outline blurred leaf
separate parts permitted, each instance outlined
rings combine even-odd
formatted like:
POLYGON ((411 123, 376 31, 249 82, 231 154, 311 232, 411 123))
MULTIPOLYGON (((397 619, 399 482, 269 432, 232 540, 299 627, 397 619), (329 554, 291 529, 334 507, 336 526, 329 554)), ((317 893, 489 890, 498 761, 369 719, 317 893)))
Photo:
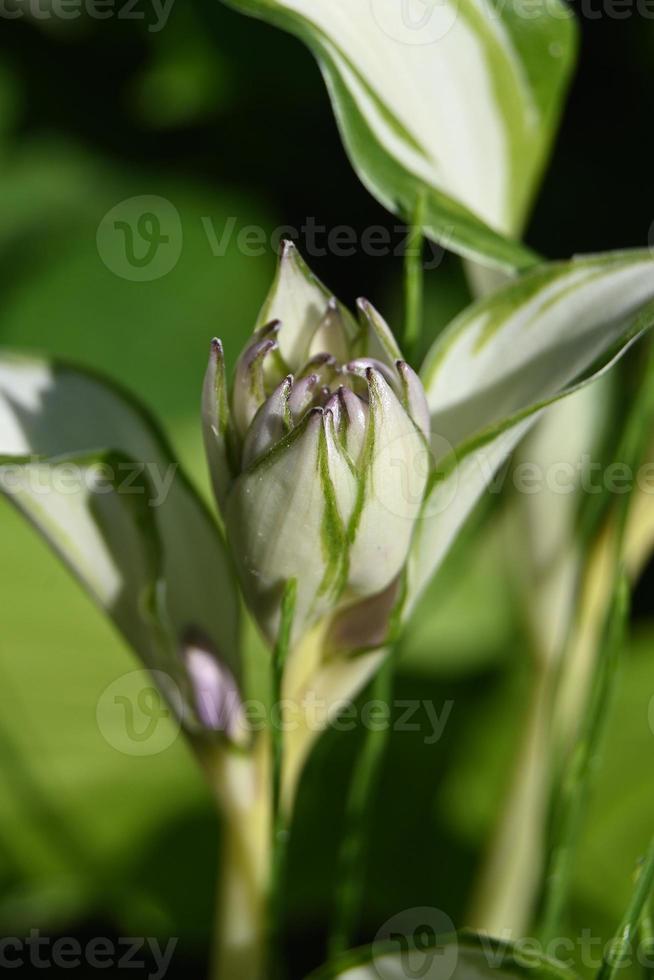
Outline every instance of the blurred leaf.
POLYGON ((211 116, 228 104, 232 93, 233 77, 228 63, 219 47, 211 43, 206 32, 196 19, 195 9, 191 6, 175 5, 165 28, 152 35, 152 51, 150 63, 133 85, 130 108, 145 126, 162 128, 183 125, 187 126, 211 116))
POLYGON ((220 332, 230 365, 252 328, 273 274, 276 257, 269 246, 256 258, 241 249, 237 233, 247 224, 270 228, 274 224, 258 203, 234 190, 228 196, 182 179, 175 181, 144 171, 124 172, 63 145, 36 142, 20 153, 0 181, 0 254, 4 259, 0 282, 0 342, 6 345, 39 350, 77 361, 114 376, 156 409, 158 415, 197 414, 210 338, 220 332), (170 241, 153 250, 152 264, 137 268, 128 259, 129 231, 125 226, 112 227, 115 220, 132 227, 131 243, 138 257, 147 254, 148 241, 139 235, 138 220, 151 211, 170 241))
POLYGON ((399 656, 404 669, 418 673, 453 676, 479 670, 507 657, 517 631, 519 615, 513 601, 500 524, 493 519, 485 521, 478 520, 461 535, 414 610, 403 632, 399 656))
MULTIPOLYGON (((609 938, 629 899, 634 868, 649 839, 654 821, 654 800, 648 775, 654 762, 654 632, 650 626, 629 642, 623 656, 616 694, 608 722, 601 764, 595 776, 588 811, 574 867, 572 920, 581 929, 591 926, 594 934, 609 938)), ((527 694, 531 687, 526 662, 521 671, 508 670, 503 685, 491 687, 482 707, 468 714, 465 727, 452 747, 451 765, 439 791, 439 805, 449 830, 478 848, 489 837, 502 806, 512 759, 516 752, 516 738, 522 729, 524 711, 529 705, 527 694)))
MULTIPOLYGON (((180 734, 173 729, 163 738, 161 751, 141 756, 126 754, 124 741, 111 743, 97 724, 96 713, 102 696, 116 680, 134 672, 139 665, 110 626, 72 584, 63 567, 6 502, 0 501, 4 561, 0 589, 0 877, 6 878, 0 910, 0 932, 63 924, 73 916, 99 914, 141 935, 143 894, 153 893, 147 903, 164 906, 170 897, 157 891, 148 875, 146 855, 167 824, 198 808, 212 818, 207 791, 180 734), (142 868, 138 876, 129 869, 142 868)), ((205 860, 196 864, 196 873, 201 875, 205 860)))
POLYGON ((617 702, 612 711, 604 747, 602 764, 598 773, 577 863, 574 888, 577 901, 596 906, 615 924, 621 917, 631 894, 633 870, 641 853, 647 846, 654 823, 654 799, 648 774, 654 763, 654 634, 649 626, 635 637, 628 646, 618 686, 617 702))

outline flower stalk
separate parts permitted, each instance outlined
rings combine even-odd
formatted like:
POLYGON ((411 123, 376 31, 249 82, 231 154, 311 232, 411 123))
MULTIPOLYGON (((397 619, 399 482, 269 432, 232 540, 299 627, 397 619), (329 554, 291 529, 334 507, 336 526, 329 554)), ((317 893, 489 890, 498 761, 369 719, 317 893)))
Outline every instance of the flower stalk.
POLYGON ((267 980, 266 962, 267 900, 271 860, 270 827, 271 801, 266 774, 270 767, 264 742, 256 759, 231 749, 214 754, 205 770, 216 795, 221 821, 221 842, 212 976, 216 979, 236 976, 241 980, 267 980))
POLYGON ((270 818, 271 858, 268 907, 268 967, 271 980, 282 980, 285 975, 283 940, 283 890, 289 833, 288 821, 284 810, 282 793, 284 749, 283 688, 284 669, 289 653, 297 590, 296 580, 292 579, 286 585, 282 599, 281 618, 279 636, 272 655, 272 698, 277 724, 273 723, 271 730, 272 754, 271 781, 271 796, 272 802, 270 818))

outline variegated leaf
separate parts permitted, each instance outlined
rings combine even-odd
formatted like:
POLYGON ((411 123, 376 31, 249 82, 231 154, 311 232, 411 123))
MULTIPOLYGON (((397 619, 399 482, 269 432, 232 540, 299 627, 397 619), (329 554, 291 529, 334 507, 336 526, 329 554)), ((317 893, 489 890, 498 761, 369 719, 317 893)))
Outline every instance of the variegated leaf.
POLYGON ((425 233, 454 251, 506 268, 522 267, 532 262, 531 252, 511 239, 520 232, 549 149, 575 54, 576 31, 572 12, 555 0, 512 4, 483 0, 287 0, 227 0, 240 10, 279 25, 303 39, 316 55, 326 81, 345 146, 362 181, 385 207, 409 220, 421 201, 425 233))
POLYGON ((466 310, 437 341, 426 360, 422 374, 431 412, 432 439, 441 463, 417 527, 410 570, 410 605, 441 561, 460 526, 502 462, 546 407, 600 375, 654 322, 654 258, 646 250, 589 257, 542 266, 466 310))
POLYGON ((237 636, 238 602, 224 545, 214 521, 178 467, 162 435, 138 403, 103 379, 65 365, 4 353, 0 357, 0 490, 39 530, 148 666, 166 670, 185 683, 179 656, 187 635, 205 636, 217 656, 239 675, 237 636))

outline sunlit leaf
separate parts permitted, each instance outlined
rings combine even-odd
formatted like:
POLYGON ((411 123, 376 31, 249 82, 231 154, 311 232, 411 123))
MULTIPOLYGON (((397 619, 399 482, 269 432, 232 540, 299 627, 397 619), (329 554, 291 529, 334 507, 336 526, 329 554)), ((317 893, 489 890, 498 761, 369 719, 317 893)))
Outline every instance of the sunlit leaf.
POLYGON ((555 130, 560 106, 574 58, 576 33, 572 13, 557 3, 507 5, 486 0, 449 0, 445 4, 429 0, 331 0, 228 0, 239 9, 287 29, 305 41, 319 60, 346 148, 361 180, 385 207, 407 219, 414 214, 418 201, 422 201, 426 234, 453 250, 508 268, 527 265, 531 260, 530 251, 510 239, 520 231, 555 130))
POLYGON ((35 524, 148 665, 178 671, 178 649, 189 630, 206 636, 220 657, 237 673, 237 600, 223 543, 214 522, 179 469, 160 433, 140 406, 123 393, 93 375, 59 364, 5 354, 0 359, 0 489, 35 524))
POLYGON ((431 412, 432 437, 435 451, 441 458, 417 530, 411 570, 410 598, 412 602, 445 555, 460 526, 500 466, 545 408, 602 374, 654 321, 654 260, 647 250, 584 258, 547 265, 529 273, 464 312, 438 339, 426 360, 422 374, 431 412))

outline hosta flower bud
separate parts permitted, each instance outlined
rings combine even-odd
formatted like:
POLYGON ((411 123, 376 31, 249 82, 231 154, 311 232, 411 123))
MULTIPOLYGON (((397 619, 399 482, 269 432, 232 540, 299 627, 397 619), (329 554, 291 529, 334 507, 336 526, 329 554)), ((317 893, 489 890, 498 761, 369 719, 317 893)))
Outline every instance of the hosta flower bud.
POLYGON ((284 582, 297 578, 295 636, 332 609, 383 591, 397 578, 404 564, 428 477, 428 409, 420 380, 402 357, 387 325, 367 301, 359 301, 359 322, 312 276, 292 244, 284 245, 278 273, 252 339, 238 359, 232 390, 228 398, 222 345, 214 340, 203 396, 205 439, 214 487, 246 597, 265 634, 274 640, 284 582))
POLYGON ((238 685, 227 666, 220 661, 210 644, 204 637, 189 635, 182 651, 182 661, 185 667, 191 690, 192 700, 200 729, 221 733, 237 744, 244 740, 245 727, 238 685))

